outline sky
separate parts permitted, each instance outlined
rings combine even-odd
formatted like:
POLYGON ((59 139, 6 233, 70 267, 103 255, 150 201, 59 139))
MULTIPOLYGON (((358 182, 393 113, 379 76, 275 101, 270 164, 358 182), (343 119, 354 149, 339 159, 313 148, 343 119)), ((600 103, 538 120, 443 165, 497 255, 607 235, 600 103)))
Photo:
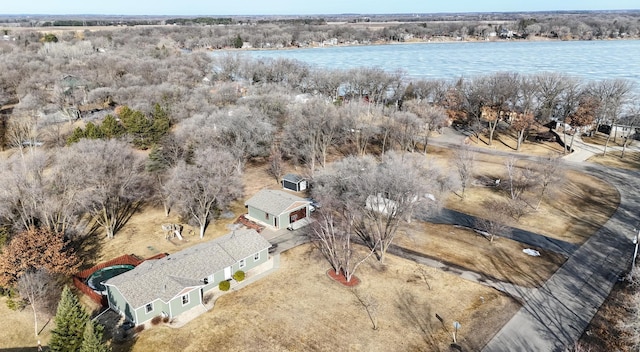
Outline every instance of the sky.
POLYGON ((181 15, 185 16, 246 15, 305 15, 353 13, 362 14, 418 13, 471 12, 555 11, 560 10, 607 10, 640 9, 640 1, 636 0, 505 0, 378 0, 227 0, 3 0, 0 6, 0 14, 50 14, 54 15, 73 14, 118 15, 181 15))

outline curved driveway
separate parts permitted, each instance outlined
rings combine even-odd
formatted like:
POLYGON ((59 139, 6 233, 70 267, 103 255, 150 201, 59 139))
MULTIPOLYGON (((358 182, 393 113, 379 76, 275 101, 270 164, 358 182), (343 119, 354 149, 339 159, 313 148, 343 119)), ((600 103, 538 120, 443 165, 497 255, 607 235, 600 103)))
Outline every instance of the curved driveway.
MULTIPOLYGON (((618 278, 628 271, 633 254, 634 247, 632 241, 638 221, 640 198, 640 183, 638 172, 611 168, 588 163, 581 163, 569 160, 583 160, 597 152, 594 147, 578 142, 575 153, 564 160, 567 167, 585 172, 612 184, 620 192, 620 203, 615 213, 603 226, 581 246, 575 250, 562 267, 540 288, 521 292, 523 306, 484 347, 483 351, 492 352, 504 351, 513 352, 529 351, 534 352, 557 352, 564 351, 578 340, 599 308, 608 296, 618 278)), ((449 148, 460 142, 460 136, 450 132, 443 138, 432 142, 449 148)), ((515 153, 507 153, 480 149, 482 153, 519 155, 515 153)), ((536 159, 525 155, 525 159, 536 159)))

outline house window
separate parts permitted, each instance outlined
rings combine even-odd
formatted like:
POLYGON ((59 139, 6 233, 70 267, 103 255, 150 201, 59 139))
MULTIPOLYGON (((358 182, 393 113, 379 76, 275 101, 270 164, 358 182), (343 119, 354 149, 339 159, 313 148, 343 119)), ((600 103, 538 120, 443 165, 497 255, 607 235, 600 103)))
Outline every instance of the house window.
POLYGON ((150 303, 145 306, 145 312, 148 313, 152 312, 153 310, 153 303, 150 303))
POLYGON ((246 259, 241 259, 239 262, 239 268, 244 268, 246 265, 246 259))
POLYGON ((181 297, 182 301, 182 304, 183 306, 188 304, 190 299, 190 298, 189 294, 186 294, 181 297))
POLYGON ((254 255, 254 261, 258 261, 260 258, 260 252, 259 252, 255 254, 254 255))

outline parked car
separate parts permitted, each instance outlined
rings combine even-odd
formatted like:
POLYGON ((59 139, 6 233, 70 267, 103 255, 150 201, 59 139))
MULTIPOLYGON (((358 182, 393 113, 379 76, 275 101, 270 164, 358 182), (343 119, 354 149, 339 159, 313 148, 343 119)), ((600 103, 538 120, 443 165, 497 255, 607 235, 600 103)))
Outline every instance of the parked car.
POLYGON ((306 198, 306 200, 311 202, 310 206, 309 207, 310 211, 313 212, 317 209, 320 208, 320 204, 315 200, 311 198, 306 198))

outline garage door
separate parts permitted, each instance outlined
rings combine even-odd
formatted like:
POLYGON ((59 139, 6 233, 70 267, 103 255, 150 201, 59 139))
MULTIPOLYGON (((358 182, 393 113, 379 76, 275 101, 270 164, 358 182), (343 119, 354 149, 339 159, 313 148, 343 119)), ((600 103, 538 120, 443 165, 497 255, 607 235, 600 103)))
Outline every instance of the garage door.
POLYGON ((293 223, 306 217, 307 216, 306 207, 301 209, 300 209, 290 213, 289 219, 289 223, 293 223))

